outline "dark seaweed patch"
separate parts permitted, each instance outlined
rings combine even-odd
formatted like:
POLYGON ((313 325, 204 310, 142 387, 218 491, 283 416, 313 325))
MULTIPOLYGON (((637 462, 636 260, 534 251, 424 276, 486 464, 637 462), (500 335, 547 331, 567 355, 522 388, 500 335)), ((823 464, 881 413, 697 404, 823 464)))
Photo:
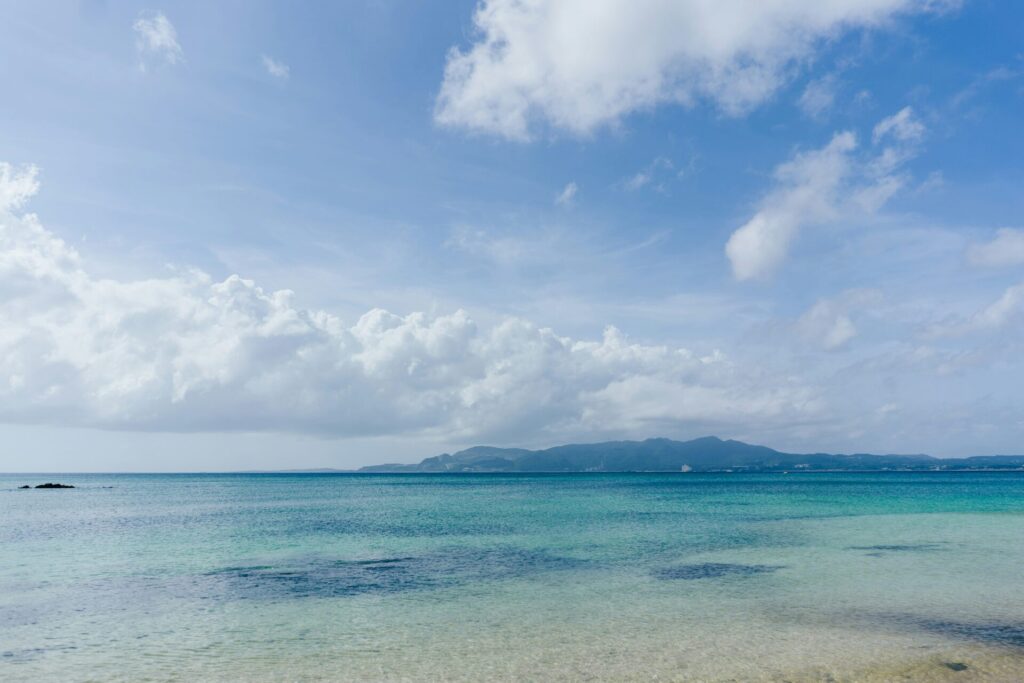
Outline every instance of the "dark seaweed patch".
POLYGON ((929 619, 918 619, 913 621, 914 625, 927 631, 944 635, 996 645, 1019 647, 1024 647, 1024 623, 960 622, 960 621, 929 619))
POLYGON ((1024 622, 971 621, 931 618, 908 614, 877 614, 864 616, 874 623, 879 623, 905 630, 920 630, 952 638, 1006 647, 1024 648, 1024 622))
POLYGON ((60 651, 75 650, 76 646, 63 645, 65 646, 58 646, 30 648, 12 651, 6 651, 0 652, 1 661, 15 663, 27 662, 45 656, 47 653, 60 651))
POLYGON ((755 565, 720 563, 703 563, 697 564, 679 565, 658 570, 653 573, 658 578, 665 580, 693 580, 731 576, 749 576, 774 572, 783 567, 778 565, 755 565))
POLYGON ((318 557, 297 559, 279 564, 229 567, 208 573, 207 577, 223 582, 223 586, 237 592, 239 598, 338 597, 366 594, 388 594, 466 584, 482 581, 508 579, 540 572, 577 568, 583 561, 528 550, 509 548, 454 548, 421 556, 391 557, 376 559, 343 560, 318 557))
POLYGON ((848 550, 886 550, 896 552, 907 550, 938 550, 941 546, 936 543, 910 543, 912 544, 898 545, 860 546, 850 546, 848 550))
POLYGON ((428 520, 414 518, 382 520, 365 515, 362 510, 350 510, 346 516, 338 518, 314 519, 304 518, 289 521, 283 533, 332 537, 343 536, 361 536, 407 538, 422 537, 455 536, 505 535, 514 533, 515 529, 512 525, 477 519, 451 518, 441 525, 428 520))
POLYGON ((848 546, 846 550, 855 550, 866 551, 865 556, 878 558, 890 556, 895 553, 912 552, 930 552, 944 549, 939 543, 923 543, 921 544, 883 544, 860 546, 848 546))

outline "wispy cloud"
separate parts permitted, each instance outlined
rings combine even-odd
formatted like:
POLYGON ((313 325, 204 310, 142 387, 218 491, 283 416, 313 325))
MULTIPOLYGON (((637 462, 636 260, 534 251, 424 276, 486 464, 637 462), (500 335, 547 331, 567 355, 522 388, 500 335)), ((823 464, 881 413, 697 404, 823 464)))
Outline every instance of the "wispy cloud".
POLYGON ((574 181, 570 181, 555 198, 555 204, 562 206, 569 206, 573 204, 579 189, 578 184, 574 181))
POLYGON ((262 55, 262 63, 267 73, 271 76, 278 79, 285 80, 289 79, 290 75, 290 67, 282 62, 274 59, 266 55, 262 55))
POLYGON ((967 260, 972 265, 982 267, 1004 267, 1024 264, 1024 229, 1006 228, 1001 228, 997 232, 995 237, 989 242, 974 244, 969 247, 967 253, 967 260))
POLYGON ((820 299, 799 317, 793 327, 800 339, 825 351, 835 351, 845 347, 858 333, 853 318, 857 311, 877 305, 883 299, 877 290, 848 290, 836 297, 820 299))
POLYGON ((693 154, 688 159, 684 166, 680 166, 670 158, 663 156, 656 157, 652 162, 622 183, 622 187, 629 191, 636 191, 646 187, 652 188, 659 193, 666 193, 669 187, 668 183, 672 180, 685 177, 693 170, 696 165, 697 156, 693 154))
MULTIPOLYGON (((136 35, 136 46, 141 56, 149 55, 160 58, 170 64, 176 64, 183 60, 183 51, 177 39, 177 34, 174 26, 162 12, 158 12, 142 16, 132 25, 136 35)), ((145 70, 145 61, 139 65, 145 70)))
POLYGON ((953 96, 950 103, 953 107, 961 107, 977 97, 986 89, 995 84, 1020 78, 1024 72, 1004 66, 999 66, 989 70, 973 79, 968 85, 953 96))
POLYGON ((874 149, 870 155, 859 157, 854 154, 859 145, 852 131, 839 132, 824 148, 799 153, 775 169, 775 185, 762 200, 759 210, 729 238, 725 250, 737 279, 744 280, 766 277, 775 271, 785 258, 794 239, 803 228, 871 214, 877 211, 906 184, 907 178, 900 171, 901 166, 916 153, 916 144, 924 134, 925 128, 908 107, 878 123, 873 130, 874 149))
POLYGON ((952 316, 948 319, 930 326, 925 334, 930 337, 953 337, 982 332, 993 332, 1003 329, 1015 321, 1019 323, 1024 320, 1024 282, 1006 288, 999 298, 968 317, 952 316))
POLYGON ((833 73, 824 77, 810 81, 806 86, 798 100, 798 104, 803 113, 811 119, 820 120, 834 105, 838 83, 838 79, 833 73))
POLYGON ((887 137, 891 137, 900 142, 914 142, 920 140, 924 135, 926 128, 915 116, 912 108, 908 106, 896 113, 882 120, 874 127, 872 135, 873 143, 877 144, 887 137))

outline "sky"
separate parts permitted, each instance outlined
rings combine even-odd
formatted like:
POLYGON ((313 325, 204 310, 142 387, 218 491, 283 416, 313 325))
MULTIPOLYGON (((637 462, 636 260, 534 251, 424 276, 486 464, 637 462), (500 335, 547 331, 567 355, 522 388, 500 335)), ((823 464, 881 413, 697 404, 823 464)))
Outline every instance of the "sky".
POLYGON ((928 453, 941 456, 1024 452, 1024 4, 991 0, 547 0, 151 3, 58 0, 0 7, 0 471, 155 471, 333 467, 412 461, 476 444, 533 447, 602 440, 719 435, 793 451, 928 453))

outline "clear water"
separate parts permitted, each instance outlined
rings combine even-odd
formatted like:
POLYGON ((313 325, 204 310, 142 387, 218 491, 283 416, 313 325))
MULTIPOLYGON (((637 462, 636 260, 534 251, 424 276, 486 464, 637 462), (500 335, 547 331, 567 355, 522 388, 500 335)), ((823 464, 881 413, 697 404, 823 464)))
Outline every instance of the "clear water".
POLYGON ((0 475, 0 681, 214 680, 898 680, 1024 680, 1024 474, 910 474, 681 475, 0 475), (16 490, 16 486, 51 480, 75 483, 75 490, 16 490))

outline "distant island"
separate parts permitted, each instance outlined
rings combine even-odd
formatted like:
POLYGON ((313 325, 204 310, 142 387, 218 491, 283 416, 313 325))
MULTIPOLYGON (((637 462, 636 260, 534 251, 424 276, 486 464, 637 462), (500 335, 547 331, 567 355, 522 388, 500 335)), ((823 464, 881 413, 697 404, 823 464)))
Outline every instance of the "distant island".
POLYGON ((461 473, 484 472, 497 473, 528 472, 569 473, 592 472, 748 472, 819 471, 1000 471, 1024 469, 1024 455, 1003 455, 941 458, 925 455, 830 454, 826 453, 800 454, 781 452, 768 447, 714 437, 705 437, 688 441, 654 438, 641 441, 618 441, 590 444, 569 444, 541 450, 479 446, 427 458, 416 464, 386 464, 364 467, 357 471, 368 473, 461 473))

